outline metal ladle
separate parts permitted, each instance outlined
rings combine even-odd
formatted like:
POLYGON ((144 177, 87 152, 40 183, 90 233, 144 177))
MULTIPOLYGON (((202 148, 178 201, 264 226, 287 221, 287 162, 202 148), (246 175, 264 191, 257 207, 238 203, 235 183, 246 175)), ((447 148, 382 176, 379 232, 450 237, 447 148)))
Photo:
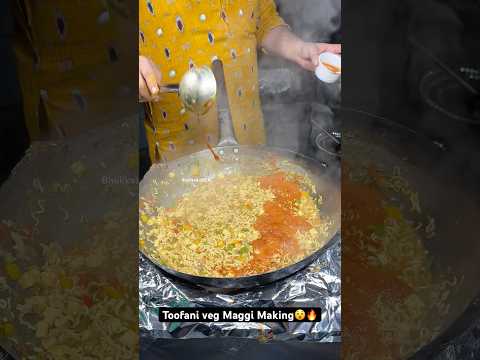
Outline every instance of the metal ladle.
POLYGON ((193 67, 184 74, 179 84, 172 84, 160 86, 160 93, 178 93, 182 103, 185 108, 190 111, 197 114, 205 114, 210 108, 215 101, 217 90, 216 79, 211 69, 206 66, 200 67, 193 67))

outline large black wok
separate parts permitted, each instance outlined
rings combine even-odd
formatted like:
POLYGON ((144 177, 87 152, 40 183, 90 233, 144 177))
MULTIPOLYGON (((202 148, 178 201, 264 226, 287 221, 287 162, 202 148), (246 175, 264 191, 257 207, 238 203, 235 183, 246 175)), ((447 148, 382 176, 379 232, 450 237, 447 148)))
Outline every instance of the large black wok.
POLYGON ((220 61, 215 61, 212 67, 217 83, 217 105, 220 128, 220 142, 213 150, 221 157, 221 161, 216 161, 208 150, 201 151, 172 162, 153 164, 140 183, 140 203, 146 201, 153 205, 167 207, 172 206, 179 197, 190 191, 201 182, 213 179, 220 171, 224 174, 239 173, 246 175, 263 175, 265 171, 265 162, 275 159, 280 168, 302 174, 308 175, 315 185, 318 194, 323 196, 323 204, 320 209, 322 216, 326 216, 332 223, 327 237, 321 239, 323 246, 313 253, 299 262, 275 271, 251 276, 232 278, 221 278, 197 276, 179 272, 166 266, 158 261, 153 254, 153 243, 147 241, 141 250, 144 255, 165 272, 180 279, 208 287, 227 289, 238 289, 251 287, 272 282, 290 275, 305 267, 313 261, 335 241, 335 235, 339 234, 340 224, 340 168, 335 164, 329 165, 287 150, 273 148, 265 146, 240 146, 236 141, 230 115, 222 65, 220 61), (200 175, 192 176, 191 167, 199 163, 200 175))
MULTIPOLYGON (((399 167, 413 189, 418 192, 422 211, 416 220, 421 221, 427 214, 435 219, 436 235, 432 238, 423 237, 423 245, 428 252, 434 281, 446 278, 451 279, 456 278, 456 283, 451 290, 447 300, 449 311, 440 315, 435 303, 428 304, 424 311, 428 312, 429 321, 426 325, 426 330, 438 329, 437 334, 432 342, 424 343, 415 355, 409 354, 415 359, 428 359, 444 344, 470 324, 474 314, 478 317, 480 313, 479 301, 480 297, 480 247, 478 226, 480 222, 480 195, 479 180, 468 167, 460 168, 466 163, 465 159, 457 159, 454 154, 426 136, 392 121, 369 114, 346 108, 338 110, 343 124, 342 140, 343 161, 347 160, 353 168, 363 161, 387 168, 399 167), (353 149, 358 152, 358 147, 354 143, 360 144, 370 156, 360 155, 356 161, 351 161, 355 156, 353 149)), ((348 299, 348 287, 342 290, 346 301, 352 301, 355 305, 355 299, 348 299)), ((345 266, 344 275, 348 275, 345 266)), ((399 200, 391 198, 392 202, 399 200)))

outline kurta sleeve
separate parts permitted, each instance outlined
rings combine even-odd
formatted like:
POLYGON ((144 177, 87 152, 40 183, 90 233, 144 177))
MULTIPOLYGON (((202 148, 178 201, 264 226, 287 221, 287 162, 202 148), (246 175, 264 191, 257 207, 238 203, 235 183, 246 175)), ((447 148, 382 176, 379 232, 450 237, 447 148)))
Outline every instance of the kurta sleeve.
POLYGON ((283 19, 278 14, 274 0, 259 0, 259 4, 258 7, 259 11, 259 15, 257 19, 257 29, 256 34, 258 45, 262 42, 264 37, 274 28, 281 26, 287 26, 283 19))

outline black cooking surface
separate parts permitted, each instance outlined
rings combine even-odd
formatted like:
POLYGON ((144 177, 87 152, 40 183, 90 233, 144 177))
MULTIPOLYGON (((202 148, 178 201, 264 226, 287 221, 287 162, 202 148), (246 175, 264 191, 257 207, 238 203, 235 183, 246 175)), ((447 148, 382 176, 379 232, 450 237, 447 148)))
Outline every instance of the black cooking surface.
POLYGON ((222 360, 226 359, 235 360, 285 360, 295 358, 305 360, 335 360, 340 358, 340 343, 329 344, 286 342, 259 343, 258 341, 246 339, 239 339, 217 338, 206 341, 201 339, 181 340, 164 340, 148 341, 142 340, 141 345, 140 360, 152 360, 156 359, 169 360, 188 360, 195 359, 222 360))

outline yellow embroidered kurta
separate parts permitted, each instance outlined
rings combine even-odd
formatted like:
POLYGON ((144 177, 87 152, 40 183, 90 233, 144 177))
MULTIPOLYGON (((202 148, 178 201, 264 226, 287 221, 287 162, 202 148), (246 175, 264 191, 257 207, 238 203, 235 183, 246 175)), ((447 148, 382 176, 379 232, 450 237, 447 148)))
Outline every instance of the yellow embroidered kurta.
MULTIPOLYGON (((148 0, 139 2, 139 50, 140 54, 149 58, 160 68, 164 84, 178 83, 190 66, 210 66, 215 57, 223 61, 231 112, 237 138, 241 144, 261 144, 265 142, 265 135, 258 88, 257 63, 257 46, 268 32, 275 27, 285 24, 278 14, 273 0, 148 0)), ((158 155, 170 160, 205 148, 207 142, 214 145, 218 142, 218 124, 215 107, 211 108, 207 114, 201 116, 185 111, 182 107, 179 97, 175 94, 161 94, 160 101, 151 103, 145 124, 151 159, 158 159, 158 155)))
POLYGON ((74 135, 103 123, 133 114, 138 110, 136 102, 137 56, 135 52, 137 38, 135 21, 137 14, 124 3, 104 1, 19 0, 12 3, 18 24, 22 31, 15 40, 15 49, 19 79, 23 97, 24 115, 31 140, 74 135))

